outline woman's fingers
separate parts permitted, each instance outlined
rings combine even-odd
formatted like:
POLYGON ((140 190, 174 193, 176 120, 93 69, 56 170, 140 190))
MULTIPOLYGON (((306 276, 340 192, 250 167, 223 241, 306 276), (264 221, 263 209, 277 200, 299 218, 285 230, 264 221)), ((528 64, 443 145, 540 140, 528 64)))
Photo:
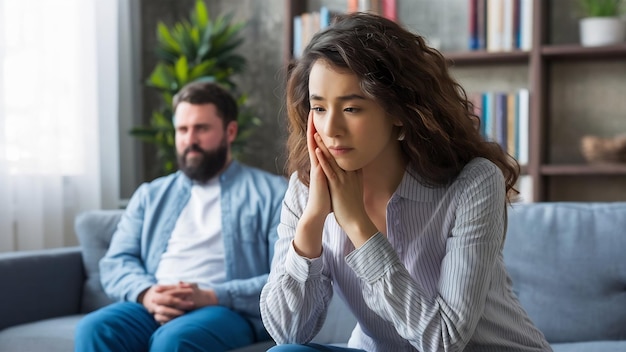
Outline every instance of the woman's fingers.
POLYGON ((314 125, 313 120, 313 110, 311 110, 308 115, 307 128, 307 146, 309 154, 311 167, 317 166, 318 162, 317 158, 315 154, 315 149, 317 148, 317 144, 314 136, 317 132, 314 125))
POLYGON ((332 178, 334 180, 339 179, 337 178, 346 173, 337 163, 330 153, 330 152, 323 142, 321 138, 318 133, 315 133, 314 137, 318 148, 316 149, 317 159, 325 173, 328 178, 332 178))
POLYGON ((338 179, 338 175, 330 164, 329 162, 329 158, 326 157, 321 149, 322 148, 317 147, 315 151, 316 151, 317 160, 328 180, 332 182, 338 179))

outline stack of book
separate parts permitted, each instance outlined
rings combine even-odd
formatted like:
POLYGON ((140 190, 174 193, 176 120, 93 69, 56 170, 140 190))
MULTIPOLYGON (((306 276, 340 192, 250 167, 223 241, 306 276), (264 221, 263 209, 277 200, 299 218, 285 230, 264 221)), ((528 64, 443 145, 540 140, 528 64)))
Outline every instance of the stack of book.
POLYGON ((293 18, 293 57, 297 59, 300 57, 304 49, 315 33, 326 28, 332 23, 334 16, 339 13, 364 12, 370 12, 378 14, 395 21, 397 20, 397 15, 396 0, 347 0, 345 9, 339 10, 332 10, 325 6, 321 6, 319 11, 314 11, 303 13, 293 18))
POLYGON ((494 52, 520 50, 526 51, 530 50, 532 46, 533 0, 469 0, 469 38, 468 45, 470 50, 484 50, 494 52))
POLYGON ((468 97, 474 106, 474 112, 481 120, 480 129, 485 139, 499 143, 502 148, 517 160, 522 165, 527 165, 529 156, 529 89, 521 89, 514 92, 492 92, 468 93, 468 97))

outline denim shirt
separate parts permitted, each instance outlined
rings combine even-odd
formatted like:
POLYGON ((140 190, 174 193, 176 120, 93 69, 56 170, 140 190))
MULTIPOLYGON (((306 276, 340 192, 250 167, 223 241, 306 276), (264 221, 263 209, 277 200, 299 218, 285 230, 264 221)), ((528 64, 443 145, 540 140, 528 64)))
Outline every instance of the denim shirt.
MULTIPOLYGON (((260 292, 267 279, 274 250, 282 202, 288 181, 283 177, 240 164, 233 160, 226 170, 220 174, 222 234, 225 256, 226 281, 213 287, 220 305, 233 309, 249 319, 257 328, 257 332, 264 331, 260 318, 259 303, 260 292)), ((101 282, 106 293, 112 298, 123 301, 136 302, 139 294, 156 283, 155 272, 167 245, 177 220, 190 198, 192 182, 183 172, 178 172, 141 185, 133 195, 112 238, 109 249, 100 263, 101 282)))

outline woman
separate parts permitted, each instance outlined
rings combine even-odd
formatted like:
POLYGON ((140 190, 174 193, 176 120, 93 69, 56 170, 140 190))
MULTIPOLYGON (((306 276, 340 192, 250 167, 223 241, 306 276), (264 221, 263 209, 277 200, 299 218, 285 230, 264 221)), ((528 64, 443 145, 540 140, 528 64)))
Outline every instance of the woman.
POLYGON ((261 312, 265 326, 279 345, 270 351, 355 351, 351 349, 307 344, 321 328, 334 289, 350 307, 358 321, 348 346, 365 351, 551 351, 543 335, 531 322, 511 290, 501 253, 506 227, 506 208, 519 172, 519 165, 494 143, 483 140, 476 126, 478 121, 462 87, 450 76, 443 55, 426 45, 423 38, 409 32, 390 20, 371 14, 358 13, 340 17, 332 27, 316 35, 290 73, 287 89, 289 124, 289 170, 292 174, 283 207, 271 273, 261 295, 261 312))

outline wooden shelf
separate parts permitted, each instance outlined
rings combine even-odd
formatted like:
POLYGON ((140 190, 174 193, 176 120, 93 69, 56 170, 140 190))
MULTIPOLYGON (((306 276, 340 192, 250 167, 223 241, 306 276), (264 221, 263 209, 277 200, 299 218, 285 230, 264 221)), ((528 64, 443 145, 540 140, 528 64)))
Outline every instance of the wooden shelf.
POLYGON ((452 66, 480 65, 501 64, 527 64, 530 56, 528 51, 495 52, 479 51, 464 51, 462 52, 456 52, 444 53, 444 55, 448 60, 452 66))
POLYGON ((626 58, 626 44, 615 45, 594 47, 583 47, 579 45, 571 44, 569 45, 557 45, 545 46, 541 48, 541 53, 543 57, 552 60, 590 60, 613 59, 626 58))
MULTIPOLYGON (((626 43, 624 44, 595 47, 583 47, 577 44, 557 45, 547 45, 540 48, 541 56, 549 60, 600 60, 604 59, 611 60, 622 58, 626 58, 626 43)), ((527 51, 496 52, 478 51, 445 52, 444 55, 454 66, 475 65, 504 64, 510 63, 515 64, 527 64, 531 54, 527 51)))
POLYGON ((616 175, 614 176, 626 175, 626 164, 613 163, 599 164, 562 164, 544 165, 540 167, 540 172, 542 175, 555 176, 567 176, 590 175, 596 175, 600 176, 607 175, 616 175))

